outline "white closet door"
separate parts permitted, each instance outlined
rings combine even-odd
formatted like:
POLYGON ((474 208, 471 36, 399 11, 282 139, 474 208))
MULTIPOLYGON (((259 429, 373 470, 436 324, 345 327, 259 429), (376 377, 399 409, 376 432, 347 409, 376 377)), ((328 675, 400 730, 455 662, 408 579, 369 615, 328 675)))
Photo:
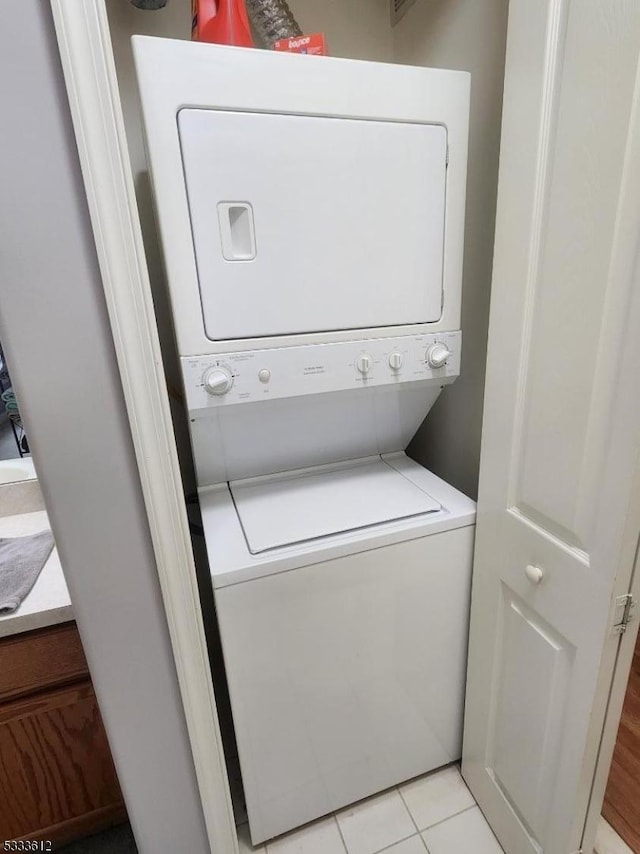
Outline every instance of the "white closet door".
POLYGON ((636 267, 640 226, 640 93, 637 77, 640 42, 640 3, 622 0, 511 0, 510 7, 497 225, 472 606, 463 763, 463 775, 508 854, 566 854, 580 850, 598 742, 619 635, 613 632, 616 596, 628 588, 638 521, 629 517, 630 497, 636 481, 640 428, 640 279, 636 267))

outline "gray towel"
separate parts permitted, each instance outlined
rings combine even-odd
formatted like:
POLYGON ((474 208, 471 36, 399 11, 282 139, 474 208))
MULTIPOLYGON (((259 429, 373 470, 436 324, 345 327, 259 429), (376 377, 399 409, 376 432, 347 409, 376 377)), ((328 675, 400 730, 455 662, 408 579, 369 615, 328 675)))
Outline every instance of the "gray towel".
POLYGON ((16 538, 0 538, 0 614, 16 611, 35 583, 52 550, 54 543, 51 531, 47 530, 33 535, 16 538))

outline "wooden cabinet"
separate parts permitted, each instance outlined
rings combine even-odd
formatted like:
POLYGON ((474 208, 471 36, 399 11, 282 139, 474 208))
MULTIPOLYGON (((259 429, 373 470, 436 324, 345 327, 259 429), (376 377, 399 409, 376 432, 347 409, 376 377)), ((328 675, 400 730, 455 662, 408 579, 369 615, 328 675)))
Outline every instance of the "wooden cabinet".
POLYGON ((75 623, 68 624, 8 637, 0 641, 0 843, 7 839, 47 839, 59 844, 70 841, 126 819, 126 813, 103 725, 75 623))

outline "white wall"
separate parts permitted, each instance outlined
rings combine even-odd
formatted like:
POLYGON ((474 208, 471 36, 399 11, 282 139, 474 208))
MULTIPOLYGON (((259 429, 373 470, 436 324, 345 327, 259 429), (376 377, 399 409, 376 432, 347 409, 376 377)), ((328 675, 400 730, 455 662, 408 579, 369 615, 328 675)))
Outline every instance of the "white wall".
POLYGON ((388 0, 289 0, 289 5, 304 33, 325 32, 330 56, 381 61, 393 61, 393 34, 390 26, 389 5, 388 0))
POLYGON ((139 849, 142 854, 206 854, 209 849, 145 511, 70 118, 49 3, 38 0, 3 0, 0 31, 0 100, 3 106, 3 156, 0 160, 0 264, 1 268, 0 335, 6 350, 89 666, 139 849))
POLYGON ((454 385, 444 391, 410 447, 411 454, 422 463, 475 499, 477 490, 493 243, 508 0, 419 0, 394 29, 394 60, 401 63, 468 70, 472 76, 464 274, 462 307, 463 357, 461 375, 454 385))
POLYGON ((146 171, 145 155, 130 39, 133 34, 141 34, 172 38, 187 39, 191 37, 191 0, 169 0, 165 8, 154 11, 139 10, 126 0, 106 0, 106 4, 118 77, 121 98, 134 177, 146 171))

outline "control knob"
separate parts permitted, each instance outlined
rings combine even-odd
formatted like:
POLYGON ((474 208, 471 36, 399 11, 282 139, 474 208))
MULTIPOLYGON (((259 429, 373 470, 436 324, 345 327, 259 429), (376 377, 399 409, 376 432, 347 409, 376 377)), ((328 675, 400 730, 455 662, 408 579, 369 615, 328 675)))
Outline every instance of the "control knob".
POLYGON ((356 362, 356 366, 359 372, 365 377, 370 371, 372 367, 373 363, 372 357, 366 353, 359 356, 356 362))
POLYGON ((233 384, 233 376, 227 369, 219 367, 214 367, 206 371, 203 378, 203 384, 206 391, 210 394, 216 396, 223 396, 230 390, 233 384))
POLYGON ((394 371, 399 371, 402 366, 403 362, 403 358, 401 353, 395 352, 389 356, 389 364, 390 368, 394 371))
POLYGON ((444 343, 434 343, 428 348, 426 355, 426 360, 430 367, 435 368, 441 368, 446 364, 452 353, 444 343))

